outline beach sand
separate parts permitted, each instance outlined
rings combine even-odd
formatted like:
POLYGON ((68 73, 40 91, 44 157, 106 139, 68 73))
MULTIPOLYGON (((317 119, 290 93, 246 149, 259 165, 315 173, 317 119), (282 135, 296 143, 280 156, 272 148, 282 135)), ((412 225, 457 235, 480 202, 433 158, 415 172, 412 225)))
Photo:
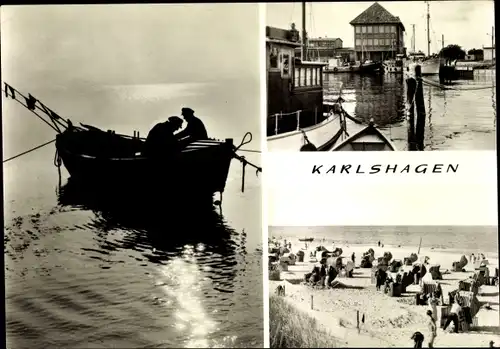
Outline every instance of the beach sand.
MULTIPOLYGON (((308 251, 303 263, 298 263, 281 273, 281 279, 286 281, 270 281, 270 292, 274 292, 277 285, 284 282, 286 286, 286 299, 298 309, 313 317, 334 337, 349 347, 403 347, 413 345, 411 337, 415 331, 421 331, 427 339, 428 331, 426 311, 428 306, 415 306, 415 294, 418 289, 417 285, 408 287, 407 292, 400 297, 390 297, 381 291, 376 291, 375 285, 371 283, 371 268, 358 268, 362 254, 372 247, 375 252, 375 258, 390 250, 394 259, 403 259, 418 249, 393 246, 377 247, 365 245, 338 246, 344 250, 342 256, 350 257, 354 251, 356 258, 356 268, 353 274, 353 278, 337 277, 340 288, 328 289, 315 288, 300 284, 304 274, 311 271, 314 263, 308 262, 308 251), (360 318, 365 315, 365 323, 361 324, 359 334, 356 327, 358 310, 360 318), (311 295, 313 299, 313 309, 311 309, 311 295)), ((483 304, 488 303, 492 308, 488 310, 483 305, 477 315, 478 326, 465 333, 448 333, 454 326, 450 325, 446 332, 439 328, 439 317, 437 323, 438 329, 434 347, 488 347, 491 340, 500 345, 499 286, 481 286, 477 299, 483 304)), ((460 260, 461 254, 444 250, 421 249, 419 257, 428 256, 430 264, 440 264, 442 272, 447 269, 451 270, 452 262, 460 260)), ((466 278, 473 274, 473 267, 469 264, 465 266, 466 272, 452 272, 443 275, 442 286, 446 303, 448 302, 447 293, 457 288, 458 281, 466 278)), ((490 268, 490 275, 494 275, 494 268, 498 266, 498 260, 489 258, 490 268)), ((428 342, 424 339, 424 348, 428 342)))

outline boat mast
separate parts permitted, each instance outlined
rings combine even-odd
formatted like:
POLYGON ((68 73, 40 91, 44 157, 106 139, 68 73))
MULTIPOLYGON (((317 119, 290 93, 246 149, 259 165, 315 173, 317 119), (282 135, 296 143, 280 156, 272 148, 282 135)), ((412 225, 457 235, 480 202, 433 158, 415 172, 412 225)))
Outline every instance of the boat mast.
POLYGON ((302 39, 301 56, 301 60, 303 61, 307 59, 307 54, 306 27, 306 2, 302 2, 302 39))
POLYGON ((430 42, 431 44, 430 35, 430 28, 429 30, 430 24, 430 16, 429 7, 430 5, 428 1, 426 1, 427 5, 427 40, 428 52, 428 56, 430 56, 430 42))

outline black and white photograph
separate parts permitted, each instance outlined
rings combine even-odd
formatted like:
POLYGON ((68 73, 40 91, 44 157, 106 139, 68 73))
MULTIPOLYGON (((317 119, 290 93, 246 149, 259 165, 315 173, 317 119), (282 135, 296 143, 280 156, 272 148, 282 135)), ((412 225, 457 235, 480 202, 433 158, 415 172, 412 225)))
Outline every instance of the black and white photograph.
POLYGON ((8 348, 203 347, 264 347, 262 191, 261 184, 261 63, 263 30, 258 4, 158 4, 1 6, 1 47, 5 286, 6 306, 6 342, 8 348))
POLYGON ((494 1, 472 1, 414 1, 266 3, 266 55, 267 103, 266 126, 267 148, 270 152, 321 151, 429 151, 452 150, 496 150, 496 82, 494 1))
POLYGON ((275 226, 269 227, 269 284, 270 348, 400 347, 468 347, 497 347, 500 341, 499 306, 498 226, 453 226, 442 225, 438 226, 275 226))

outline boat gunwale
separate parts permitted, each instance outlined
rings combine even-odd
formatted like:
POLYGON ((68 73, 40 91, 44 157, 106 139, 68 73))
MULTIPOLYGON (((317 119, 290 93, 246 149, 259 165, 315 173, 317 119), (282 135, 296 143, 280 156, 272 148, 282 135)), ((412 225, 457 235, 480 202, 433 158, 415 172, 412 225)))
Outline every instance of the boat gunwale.
POLYGON ((288 137, 294 136, 298 134, 302 134, 302 132, 309 132, 318 128, 325 126, 330 123, 338 119, 339 117, 338 115, 334 114, 329 114, 328 118, 327 119, 322 121, 321 123, 297 130, 292 131, 281 134, 271 136, 267 137, 267 142, 268 142, 288 137))
POLYGON ((375 134, 381 138, 387 146, 388 145, 391 149, 391 151, 396 151, 396 148, 392 141, 391 141, 374 125, 367 125, 366 127, 349 137, 333 148, 331 151, 336 151, 340 148, 351 142, 352 142, 359 138, 365 134, 369 131, 375 131, 375 134))

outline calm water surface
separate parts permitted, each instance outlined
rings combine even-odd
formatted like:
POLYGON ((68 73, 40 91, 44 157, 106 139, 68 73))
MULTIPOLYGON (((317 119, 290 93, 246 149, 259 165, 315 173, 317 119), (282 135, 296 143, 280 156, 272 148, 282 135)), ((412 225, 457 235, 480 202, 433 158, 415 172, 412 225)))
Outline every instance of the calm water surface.
MULTIPOLYGON (((445 90, 424 84, 424 95, 426 114, 425 150, 496 150, 495 135, 496 125, 496 92, 495 87, 472 90, 445 90)), ((406 98, 406 89, 403 74, 390 74, 375 76, 363 76, 355 74, 325 74, 325 100, 333 100, 337 97, 340 86, 347 110, 351 111, 355 116, 367 122, 372 118, 381 128, 384 134, 390 138, 399 150, 408 150, 407 123, 405 110, 406 98)), ((494 85, 494 79, 482 77, 474 80, 461 80, 454 83, 453 88, 466 89, 481 87, 489 87, 494 85)), ((437 76, 427 78, 437 80, 437 76)))
MULTIPOLYGON (((162 200, 164 214, 152 224, 127 220, 83 202, 82 193, 71 192, 67 183, 68 173, 62 170, 62 190, 58 188, 59 175, 53 164, 54 144, 4 164, 6 297, 7 346, 11 348, 88 347, 263 347, 261 198, 260 181, 251 171, 247 171, 245 193, 241 193, 241 164, 233 161, 222 207, 222 215, 217 211, 201 213, 185 210, 183 219, 169 208, 176 203, 162 200)), ((26 93, 30 92, 61 115, 73 120, 132 135, 135 129, 144 137, 153 124, 171 115, 178 115, 181 107, 190 106, 204 120, 210 135, 220 139, 233 137, 238 144, 245 132, 251 131, 255 139, 246 148, 259 149, 259 81, 177 84, 105 86, 76 81, 62 86, 9 81, 14 86, 26 93)), ((53 132, 20 105, 3 97, 4 159, 54 138, 53 132)), ((259 153, 244 153, 250 161, 260 164, 259 153)))

